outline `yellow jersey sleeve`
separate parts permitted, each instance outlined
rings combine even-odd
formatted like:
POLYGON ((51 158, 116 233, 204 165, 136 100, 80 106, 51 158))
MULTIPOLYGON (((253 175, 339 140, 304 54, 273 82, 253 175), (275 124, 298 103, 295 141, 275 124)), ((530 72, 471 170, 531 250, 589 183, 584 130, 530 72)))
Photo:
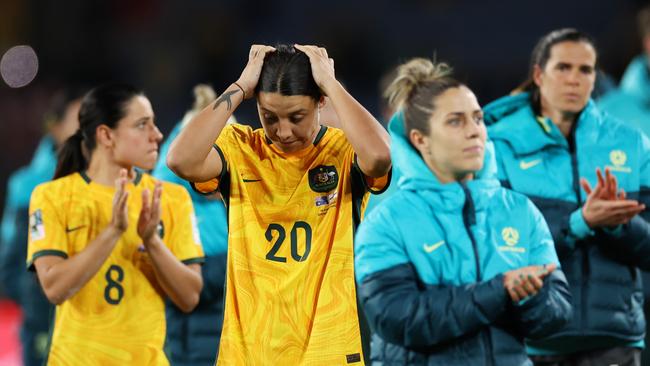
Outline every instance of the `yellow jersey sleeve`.
POLYGON ((225 181, 229 173, 229 168, 228 164, 229 158, 233 149, 238 149, 241 143, 248 143, 253 133, 252 127, 248 126, 236 124, 232 124, 224 127, 224 128, 213 145, 213 148, 217 151, 222 163, 222 170, 221 175, 205 182, 195 182, 191 183, 192 188, 199 193, 205 195, 210 195, 216 192, 220 189, 220 182, 225 181))
POLYGON ((171 212, 174 225, 167 244, 174 256, 184 263, 187 264, 204 262, 204 255, 203 251, 196 219, 191 199, 188 192, 183 188, 179 186, 169 186, 166 193, 171 195, 169 205, 171 212))
POLYGON ((53 255, 67 258, 69 254, 69 250, 66 233, 66 230, 74 230, 74 228, 66 228, 66 221, 59 209, 53 203, 52 198, 59 195, 48 191, 49 185, 39 185, 33 192, 30 200, 29 215, 27 266, 30 270, 33 270, 33 261, 42 256, 53 255))

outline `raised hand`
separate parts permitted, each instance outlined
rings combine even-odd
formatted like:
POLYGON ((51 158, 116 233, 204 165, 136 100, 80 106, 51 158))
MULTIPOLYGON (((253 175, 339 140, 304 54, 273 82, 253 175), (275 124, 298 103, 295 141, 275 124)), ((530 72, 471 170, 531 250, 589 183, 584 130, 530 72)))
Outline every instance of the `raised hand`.
POLYGON ((586 223, 592 228, 603 227, 614 227, 626 223, 645 209, 645 205, 635 200, 630 200, 626 199, 626 193, 622 190, 618 191, 617 181, 616 177, 612 175, 609 169, 606 169, 604 178, 600 169, 596 170, 598 180, 597 184, 593 189, 585 178, 581 179, 581 185, 587 194, 587 199, 582 208, 582 213, 586 223))
POLYGON ((265 57, 267 53, 275 51, 274 47, 263 45, 252 45, 249 54, 249 59, 236 84, 243 89, 245 99, 251 98, 254 94, 255 89, 258 83, 265 57))
POLYGON ((122 232, 126 231, 128 227, 128 204, 127 206, 129 192, 126 191, 127 175, 127 169, 120 169, 119 176, 115 181, 116 191, 113 198, 112 211, 112 216, 110 225, 122 232))
POLYGON ((618 190, 618 185, 617 178, 611 172, 609 168, 605 168, 605 176, 603 176, 600 168, 596 168, 597 180, 597 184, 593 190, 586 179, 582 178, 580 182, 583 188, 588 195, 595 191, 594 196, 595 196, 601 199, 610 200, 625 199, 626 195, 624 190, 618 190))
POLYGON ((160 222, 161 209, 160 204, 162 192, 162 184, 160 181, 156 181, 152 197, 148 189, 143 190, 142 195, 142 206, 138 221, 137 231, 145 246, 146 246, 152 241, 150 240, 158 235, 158 226, 160 222))
POLYGON ((543 279, 556 269, 557 265, 553 264, 543 265, 544 266, 537 265, 524 267, 504 273, 503 282, 504 286, 513 302, 518 302, 528 297, 533 296, 543 287, 543 279))
POLYGON ((327 94, 328 87, 332 81, 336 81, 334 69, 334 61, 329 57, 325 48, 308 45, 296 45, 293 47, 305 53, 309 58, 312 71, 312 75, 316 83, 323 92, 326 96, 327 94))

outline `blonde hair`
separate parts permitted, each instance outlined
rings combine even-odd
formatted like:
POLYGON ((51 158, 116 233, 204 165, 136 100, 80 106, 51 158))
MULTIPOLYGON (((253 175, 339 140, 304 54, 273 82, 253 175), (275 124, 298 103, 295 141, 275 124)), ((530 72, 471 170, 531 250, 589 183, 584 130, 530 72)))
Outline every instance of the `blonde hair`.
POLYGON ((194 95, 194 101, 192 109, 193 112, 198 112, 205 108, 212 102, 216 99, 216 94, 214 90, 210 85, 204 84, 199 84, 194 87, 193 91, 194 95))
POLYGON ((451 67, 445 63, 440 63, 424 58, 414 58, 397 67, 397 75, 387 88, 385 94, 391 107, 396 110, 401 109, 404 113, 407 132, 414 128, 424 133, 429 133, 429 119, 435 108, 435 99, 448 89, 464 85, 451 77, 452 71, 451 67))
MULTIPOLYGON (((186 125, 192 118, 216 99, 216 94, 214 90, 210 85, 206 84, 198 84, 193 88, 194 100, 191 110, 187 111, 182 121, 182 126, 186 125)), ((227 124, 238 123, 234 115, 233 114, 228 120, 227 124)))

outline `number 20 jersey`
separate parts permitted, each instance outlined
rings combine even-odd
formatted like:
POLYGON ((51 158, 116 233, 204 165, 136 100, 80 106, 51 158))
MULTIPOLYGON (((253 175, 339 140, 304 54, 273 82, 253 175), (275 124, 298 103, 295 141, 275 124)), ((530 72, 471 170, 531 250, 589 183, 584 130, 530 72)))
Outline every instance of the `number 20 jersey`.
MULTIPOLYGON (((153 191, 155 181, 151 176, 138 174, 134 182, 127 184, 129 225, 100 269, 76 294, 56 307, 47 365, 168 365, 163 350, 166 329, 163 292, 156 280, 153 265, 137 233, 137 222, 142 202, 142 190, 153 191)), ((52 255, 67 258, 77 255, 110 224, 112 213, 112 204, 115 188, 94 183, 82 173, 75 173, 36 187, 31 197, 28 254, 28 266, 33 268, 33 261, 43 256, 52 255)), ((182 186, 163 182, 161 205, 161 223, 158 228, 163 241, 176 258, 186 263, 203 262, 203 254, 198 233, 194 224, 192 204, 188 193, 182 186)))
POLYGON ((206 193, 220 189, 228 207, 229 239, 225 313, 217 365, 361 365, 363 361, 354 278, 353 243, 354 225, 360 220, 362 206, 370 191, 380 191, 387 185, 388 177, 374 179, 364 176, 356 165, 354 151, 341 130, 322 126, 313 144, 295 153, 283 153, 265 136, 263 130, 241 125, 225 126, 215 144, 224 167, 222 175, 210 181, 192 184, 197 191, 206 193))

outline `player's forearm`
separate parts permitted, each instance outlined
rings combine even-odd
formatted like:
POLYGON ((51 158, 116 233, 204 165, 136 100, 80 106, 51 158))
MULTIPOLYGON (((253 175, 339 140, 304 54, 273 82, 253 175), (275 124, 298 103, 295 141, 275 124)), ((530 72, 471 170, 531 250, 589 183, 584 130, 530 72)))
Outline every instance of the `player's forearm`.
POLYGON ((192 177, 200 177, 206 168, 207 158, 215 141, 225 126, 228 120, 234 111, 243 100, 243 95, 241 91, 236 85, 232 84, 223 94, 199 113, 181 130, 179 134, 171 144, 167 157, 167 164, 171 170, 183 178, 193 180, 192 177))
POLYGON ((168 248, 164 244, 160 238, 156 237, 147 246, 147 250, 153 263, 157 280, 167 295, 178 308, 185 312, 190 312, 195 308, 199 301, 200 294, 203 284, 200 272, 200 266, 197 264, 186 265, 178 260, 168 248))
POLYGON ((340 118, 341 127, 357 155, 357 159, 361 169, 367 175, 373 177, 381 177, 388 173, 391 165, 390 154, 389 136, 387 132, 375 118, 342 87, 338 81, 333 80, 327 87, 325 91, 332 102, 337 114, 340 118))
POLYGON ((108 226, 93 240, 89 244, 84 250, 66 259, 56 258, 58 260, 50 265, 45 261, 41 260, 47 258, 52 259, 52 256, 39 258, 35 264, 40 282, 47 297, 54 304, 60 304, 73 296, 95 276, 106 260, 109 256, 123 232, 117 229, 112 226, 108 226))

